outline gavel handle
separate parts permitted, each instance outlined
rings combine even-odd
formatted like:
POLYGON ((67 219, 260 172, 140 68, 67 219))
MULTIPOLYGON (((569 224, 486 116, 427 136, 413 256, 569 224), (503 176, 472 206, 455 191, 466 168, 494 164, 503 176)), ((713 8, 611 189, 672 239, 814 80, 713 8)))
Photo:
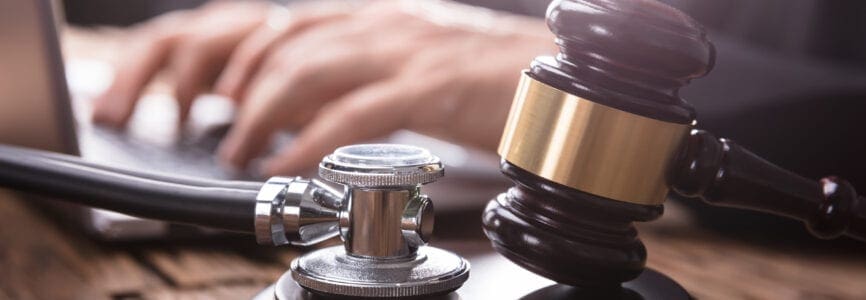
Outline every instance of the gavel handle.
POLYGON ((850 183, 838 177, 826 177, 817 182, 802 177, 769 162, 731 141, 723 138, 718 139, 710 133, 702 130, 692 130, 671 171, 671 186, 675 192, 687 197, 697 197, 712 205, 732 207, 766 212, 804 221, 812 234, 820 238, 831 239, 844 234, 859 240, 866 241, 866 199, 858 196, 850 183))

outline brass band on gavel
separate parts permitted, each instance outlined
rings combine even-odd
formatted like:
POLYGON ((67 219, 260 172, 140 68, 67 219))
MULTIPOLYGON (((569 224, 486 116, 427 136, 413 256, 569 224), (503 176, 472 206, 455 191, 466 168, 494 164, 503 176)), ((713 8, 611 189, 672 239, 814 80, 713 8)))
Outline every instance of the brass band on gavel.
POLYGON ((654 205, 663 203, 668 192, 667 171, 682 142, 693 125, 667 122, 645 117, 600 104, 562 91, 534 79, 524 73, 518 87, 505 128, 498 152, 506 161, 548 180, 589 193, 615 200, 646 205, 654 205))

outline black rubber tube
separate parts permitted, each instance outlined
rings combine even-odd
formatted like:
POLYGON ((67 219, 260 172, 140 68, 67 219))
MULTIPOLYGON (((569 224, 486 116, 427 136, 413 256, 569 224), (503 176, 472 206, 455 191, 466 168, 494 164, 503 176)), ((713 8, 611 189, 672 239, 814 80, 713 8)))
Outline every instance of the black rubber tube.
POLYGON ((217 180, 197 178, 153 172, 147 172, 121 168, 108 166, 99 164, 85 160, 80 157, 54 152, 42 151, 25 148, 7 146, 0 144, 0 150, 7 151, 11 154, 17 153, 19 155, 36 155, 50 159, 82 165, 117 173, 148 179, 163 181, 194 186, 211 187, 219 187, 239 189, 245 189, 258 191, 262 186, 263 182, 227 180, 217 180))
POLYGON ((22 191, 40 194, 63 200, 140 217, 210 227, 239 232, 253 232, 255 198, 258 192, 253 188, 255 184, 226 181, 202 180, 187 178, 174 178, 168 175, 147 173, 138 171, 122 172, 117 168, 100 167, 77 157, 9 146, 0 145, 0 186, 22 191))

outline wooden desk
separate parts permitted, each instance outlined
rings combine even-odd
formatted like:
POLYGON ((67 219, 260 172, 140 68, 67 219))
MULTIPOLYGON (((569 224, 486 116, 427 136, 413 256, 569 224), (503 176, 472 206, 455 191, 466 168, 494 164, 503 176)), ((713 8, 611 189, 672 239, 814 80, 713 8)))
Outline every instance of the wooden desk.
MULTIPOLYGON (((10 192, 0 190, 0 299, 247 299, 271 283, 286 270, 291 259, 300 253, 298 249, 258 247, 250 237, 231 237, 196 241, 154 242, 127 244, 109 244, 91 240, 73 228, 54 222, 10 192)), ((641 228, 641 235, 649 250, 649 265, 675 279, 693 295, 703 299, 866 299, 866 256, 863 251, 847 249, 843 251, 780 248, 757 245, 718 236, 677 221, 679 212, 672 211, 668 219, 641 228)), ((433 244, 459 253, 468 258, 473 265, 470 281, 458 292, 462 299, 515 299, 552 283, 517 267, 494 252, 481 234, 477 212, 445 216, 438 217, 437 238, 433 244)))

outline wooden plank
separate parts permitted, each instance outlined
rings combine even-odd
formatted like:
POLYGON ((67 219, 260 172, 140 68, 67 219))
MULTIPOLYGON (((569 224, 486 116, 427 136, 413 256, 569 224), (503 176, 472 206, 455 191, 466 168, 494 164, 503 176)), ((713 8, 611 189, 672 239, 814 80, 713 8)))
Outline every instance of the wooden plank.
POLYGON ((11 299, 95 299, 108 298, 113 295, 134 292, 161 285, 160 281, 150 273, 138 267, 130 255, 120 251, 103 249, 97 246, 90 240, 72 230, 64 230, 47 220, 44 215, 35 213, 31 207, 27 207, 8 191, 0 190, 0 252, 0 290, 11 299))
POLYGON ((748 244, 744 241, 734 240, 691 228, 683 228, 685 233, 665 234, 644 230, 641 234, 649 252, 648 265, 661 271, 672 277, 699 299, 866 299, 866 265, 866 257, 849 253, 812 253, 798 249, 788 249, 748 244))
MULTIPOLYGON (((271 283, 286 270, 289 262, 306 249, 261 247, 250 244, 250 240, 229 239, 210 242, 159 242, 120 246, 95 242, 83 236, 75 229, 60 226, 18 201, 12 201, 11 193, 0 191, 0 299, 136 299, 245 299, 255 294, 271 283)), ((650 266, 675 279, 695 296, 702 299, 792 299, 796 298, 851 299, 866 299, 866 257, 856 251, 842 251, 758 245, 725 237, 693 227, 691 222, 674 209, 662 221, 640 226, 641 236, 648 248, 650 266)), ((479 251, 490 251, 483 236, 465 241, 443 241, 449 248, 466 250, 479 243, 479 251)), ((327 245, 339 244, 335 239, 327 245)))
POLYGON ((270 284, 245 284, 241 285, 233 284, 227 284, 225 285, 208 287, 206 288, 180 289, 158 289, 145 291, 142 296, 143 299, 161 299, 184 300, 213 299, 250 299, 270 284))
POLYGON ((229 284, 249 284, 257 286, 272 282, 288 269, 288 266, 278 262, 269 262, 255 261, 229 250, 193 248, 172 248, 170 249, 159 249, 147 251, 144 255, 144 259, 148 262, 172 284, 180 289, 211 287, 217 287, 229 284))
POLYGON ((248 298, 274 281, 288 269, 288 262, 300 253, 295 248, 280 249, 245 245, 252 240, 220 242, 222 241, 198 243, 188 241, 175 243, 158 242, 129 245, 116 245, 94 242, 72 228, 64 229, 15 199, 10 192, 0 191, 0 299, 107 299, 112 298, 179 299, 229 299, 248 298), (218 247, 224 243, 229 247, 218 247))

